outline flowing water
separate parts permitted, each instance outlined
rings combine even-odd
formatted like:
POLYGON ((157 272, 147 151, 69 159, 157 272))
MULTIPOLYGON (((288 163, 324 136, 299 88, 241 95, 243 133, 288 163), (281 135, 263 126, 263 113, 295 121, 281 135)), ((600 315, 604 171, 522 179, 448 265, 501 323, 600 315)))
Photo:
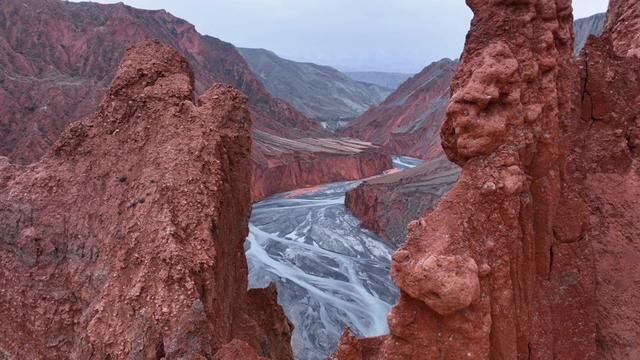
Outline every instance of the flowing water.
MULTIPOLYGON (((398 296, 398 291, 389 277, 390 261, 393 249, 373 233, 360 227, 360 221, 350 214, 344 206, 345 192, 357 187, 362 181, 352 181, 327 184, 313 188, 298 190, 277 195, 255 204, 250 221, 250 232, 245 246, 249 269, 249 288, 265 287, 271 282, 276 282, 278 290, 278 300, 295 327, 292 342, 292 346, 297 359, 324 359, 334 351, 338 340, 345 327, 351 328, 354 333, 360 336, 376 336, 388 333, 386 315, 398 296)), ((400 170, 413 167, 421 162, 417 159, 395 156, 393 160, 395 168, 400 170)))

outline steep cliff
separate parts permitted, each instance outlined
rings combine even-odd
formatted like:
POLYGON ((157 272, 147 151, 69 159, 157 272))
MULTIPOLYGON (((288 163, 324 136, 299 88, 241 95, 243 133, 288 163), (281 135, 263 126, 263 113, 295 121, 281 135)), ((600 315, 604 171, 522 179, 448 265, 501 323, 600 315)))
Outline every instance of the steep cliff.
POLYGON ((436 159, 431 160, 412 169, 396 172, 366 180, 356 188, 346 193, 345 204, 349 211, 362 221, 361 226, 373 231, 396 247, 402 245, 406 236, 407 226, 410 222, 423 216, 434 209, 439 200, 453 185, 457 180, 460 168, 442 156, 436 159))
POLYGON ((438 133, 443 120, 446 106, 450 91, 449 86, 458 63, 447 58, 428 66, 422 71, 405 82, 381 104, 370 109, 358 118, 348 127, 338 132, 343 135, 360 139, 380 145, 389 153, 428 159, 436 158, 442 154, 438 133))
MULTIPOLYGON (((196 93, 201 95, 207 87, 216 82, 230 84, 247 95, 255 129, 283 138, 325 138, 334 136, 306 118, 284 101, 271 97, 247 65, 234 46, 209 36, 200 35, 192 25, 163 11, 150 11, 137 9, 121 4, 107 5, 91 3, 77 3, 54 0, 8 0, 0 3, 0 123, 0 155, 6 156, 16 163, 27 164, 36 161, 56 140, 67 123, 92 113, 106 92, 119 60, 127 47, 139 41, 158 38, 181 52, 193 67, 196 93)), ((254 141, 252 152, 258 154, 264 150, 260 141, 254 141)), ((329 173, 327 178, 320 176, 314 185, 325 182, 337 174, 329 173)), ((372 147, 371 151, 377 153, 381 160, 386 156, 372 147)), ((308 155, 321 158, 321 153, 308 155)), ((356 152, 348 155, 359 158, 356 152)))
POLYGON ((640 259, 640 227, 636 217, 640 210, 640 197, 638 192, 640 181, 640 65, 637 52, 631 51, 640 47, 638 32, 640 21, 640 1, 611 1, 606 30, 602 38, 588 42, 578 62, 581 70, 582 115, 580 125, 580 146, 574 152, 574 158, 581 159, 579 170, 586 174, 585 187, 590 213, 590 227, 587 235, 593 244, 597 278, 597 342, 599 359, 635 359, 640 357, 640 302, 637 297, 640 292, 640 272, 636 265, 640 259))
POLYGON ((263 150, 252 154, 253 163, 252 174, 252 196, 254 200, 262 199, 272 194, 286 191, 297 188, 314 186, 324 183, 345 180, 355 180, 374 176, 392 167, 391 158, 383 154, 380 148, 359 140, 344 138, 309 138, 287 139, 259 131, 254 131, 253 139, 261 144, 263 150))
MULTIPOLYGON (((435 158, 429 158, 428 163, 418 168, 405 173, 387 175, 364 183, 357 188, 347 193, 347 206, 351 212, 363 221, 363 226, 374 231, 394 244, 399 245, 404 241, 406 234, 406 224, 423 216, 425 212, 433 208, 439 199, 451 186, 456 178, 451 171, 457 166, 447 162, 446 157, 442 156, 435 158)), ((426 138, 416 140, 417 145, 429 153, 437 154, 440 147, 439 131, 444 117, 444 106, 441 102, 422 105, 412 104, 410 107, 441 114, 441 120, 425 124, 431 128, 422 131, 426 138)), ((587 18, 576 20, 574 24, 574 56, 581 50, 590 35, 601 36, 606 18, 604 13, 587 18)), ((403 118, 406 114, 402 107, 390 109, 386 117, 387 121, 393 122, 395 118, 403 118)), ((381 133, 388 130, 382 126, 377 129, 381 133)), ((367 137, 367 131, 355 135, 367 137)), ((425 101, 420 98, 415 98, 414 101, 425 101)), ((391 150, 402 152, 399 148, 391 150)), ((359 121, 366 121, 363 116, 359 121)), ((368 129, 369 133, 373 127, 368 129)))
POLYGON ((638 299, 640 272, 634 264, 640 259, 640 230, 635 221, 640 210, 638 148, 640 141, 640 65, 635 51, 639 46, 640 1, 612 0, 603 36, 588 41, 575 65, 571 61, 570 3, 566 1, 485 2, 468 0, 475 15, 460 66, 452 86, 453 94, 442 133, 443 145, 448 157, 463 167, 460 179, 431 214, 409 225, 407 243, 393 256, 392 275, 401 290, 401 299, 388 316, 391 336, 359 340, 346 331, 335 355, 337 359, 462 359, 634 359, 640 356, 638 299))
POLYGON ((611 0, 609 5, 605 30, 610 37, 616 54, 623 57, 640 57, 640 3, 636 0, 611 0))
POLYGON ((259 78, 271 95, 285 100, 308 117, 319 122, 326 128, 333 130, 346 124, 363 113, 370 107, 383 101, 393 90, 373 84, 355 81, 333 68, 309 63, 296 62, 282 58, 270 51, 261 49, 238 48, 239 53, 244 57, 251 69, 259 78))
POLYGON ((575 117, 577 72, 572 62, 572 22, 570 2, 539 0, 490 2, 467 0, 475 14, 459 69, 452 83, 452 96, 442 130, 442 144, 449 159, 462 166, 460 179, 429 215, 409 225, 407 241, 392 257, 392 277, 401 290, 401 297, 388 316, 391 336, 360 342, 344 337, 336 358, 415 359, 439 359, 595 358, 595 323, 593 318, 595 285, 591 245, 583 238, 588 216, 579 185, 565 169, 575 117))
POLYGON ((71 125, 41 161, 29 166, 2 164, 0 183, 0 351, 3 358, 146 359, 175 358, 224 358, 224 352, 216 356, 219 349, 237 348, 275 359, 292 359, 289 343, 291 327, 276 302, 274 292, 247 294, 247 267, 243 246, 247 234, 250 209, 250 119, 246 97, 226 85, 215 85, 195 100, 193 75, 185 59, 171 48, 158 42, 146 42, 129 48, 97 113, 71 125), (251 316, 261 313, 273 314, 269 322, 251 316))

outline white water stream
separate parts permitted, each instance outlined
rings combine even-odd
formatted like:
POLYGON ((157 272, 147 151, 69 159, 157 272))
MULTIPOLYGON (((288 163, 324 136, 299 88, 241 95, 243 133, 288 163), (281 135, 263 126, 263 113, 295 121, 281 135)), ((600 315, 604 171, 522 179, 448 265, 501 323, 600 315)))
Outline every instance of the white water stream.
MULTIPOLYGON (((393 250, 375 234, 359 227, 360 221, 351 215, 344 206, 345 192, 357 187, 361 181, 351 181, 328 184, 308 189, 303 189, 277 195, 254 204, 250 224, 250 232, 245 246, 249 269, 249 288, 265 287, 271 282, 276 282, 278 290, 278 300, 295 327, 292 342, 294 353, 297 359, 324 359, 334 351, 338 340, 345 327, 349 327, 359 336, 376 336, 388 333, 386 316, 399 293, 389 277, 390 261, 393 250)), ((421 160, 404 157, 393 157, 395 169, 405 169, 416 166, 421 160)))

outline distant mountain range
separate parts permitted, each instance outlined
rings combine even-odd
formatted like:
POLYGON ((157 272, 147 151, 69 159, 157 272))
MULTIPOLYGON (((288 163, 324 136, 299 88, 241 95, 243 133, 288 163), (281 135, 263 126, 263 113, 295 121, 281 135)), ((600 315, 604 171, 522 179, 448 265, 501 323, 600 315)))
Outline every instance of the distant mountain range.
POLYGON ((395 90, 403 83, 410 78, 413 74, 387 72, 352 71, 345 71, 344 74, 354 80, 378 85, 383 87, 390 88, 395 90))
POLYGON ((574 54, 578 55, 581 50, 584 46, 587 40, 590 35, 600 36, 602 34, 606 20, 606 13, 599 13, 589 17, 576 20, 574 23, 574 54))
POLYGON ((394 89, 354 80, 332 67, 292 61, 280 57, 269 50, 259 49, 238 48, 240 53, 271 95, 286 100, 298 110, 312 119, 321 122, 325 128, 333 130, 349 122, 364 112, 372 106, 381 103, 394 89))

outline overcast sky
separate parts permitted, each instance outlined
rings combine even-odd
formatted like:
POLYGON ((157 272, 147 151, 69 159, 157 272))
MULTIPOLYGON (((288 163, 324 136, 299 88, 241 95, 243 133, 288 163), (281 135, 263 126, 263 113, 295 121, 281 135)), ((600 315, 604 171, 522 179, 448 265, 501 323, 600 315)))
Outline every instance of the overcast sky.
MULTIPOLYGON (((431 62, 444 57, 457 58, 461 52, 472 15, 463 0, 199 0, 124 0, 125 4, 146 9, 163 9, 194 24, 199 32, 217 37, 240 47, 266 48, 285 58, 335 66, 344 70, 370 70, 415 73, 431 62)), ((606 11, 608 0, 574 0, 574 16, 578 18, 606 11)), ((110 0, 98 0, 104 3, 119 2, 110 0)))

